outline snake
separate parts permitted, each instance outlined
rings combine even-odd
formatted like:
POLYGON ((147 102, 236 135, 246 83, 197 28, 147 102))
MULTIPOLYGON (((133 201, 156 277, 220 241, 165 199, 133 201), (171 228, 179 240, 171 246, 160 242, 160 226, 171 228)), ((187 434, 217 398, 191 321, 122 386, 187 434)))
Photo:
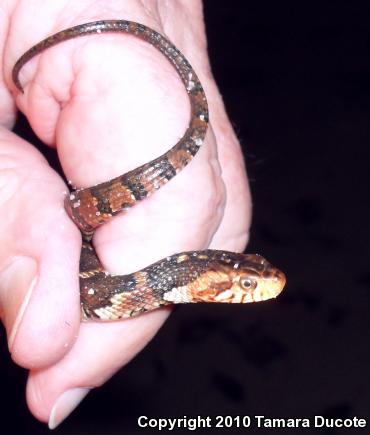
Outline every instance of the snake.
POLYGON ((277 296, 283 290, 286 280, 285 274, 272 265, 263 257, 259 255, 208 249, 176 253, 160 260, 136 272, 124 275, 115 275, 104 269, 91 242, 95 230, 119 213, 125 213, 138 202, 143 201, 178 174, 196 155, 205 140, 209 120, 208 105, 204 89, 190 63, 175 45, 160 33, 142 24, 131 21, 117 19, 96 21, 73 26, 47 37, 26 51, 16 62, 12 71, 12 79, 19 92, 24 92, 19 77, 19 73, 24 64, 45 50, 67 40, 91 34, 116 33, 132 35, 147 42, 160 51, 173 66, 185 87, 190 103, 190 118, 188 127, 179 141, 170 149, 162 155, 120 176, 89 188, 79 188, 66 195, 64 205, 69 216, 81 231, 83 239, 80 258, 79 273, 81 316, 82 320, 94 320, 113 321, 132 317, 170 304, 207 302, 222 303, 250 303, 268 300, 277 296))

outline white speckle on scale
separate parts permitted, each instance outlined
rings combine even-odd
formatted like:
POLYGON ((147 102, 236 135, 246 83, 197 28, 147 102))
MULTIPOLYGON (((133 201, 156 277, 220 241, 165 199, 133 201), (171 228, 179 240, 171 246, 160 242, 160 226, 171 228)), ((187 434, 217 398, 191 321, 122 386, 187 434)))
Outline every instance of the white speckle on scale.
POLYGON ((75 201, 77 202, 73 203, 73 208, 77 208, 80 207, 80 201, 75 201))
POLYGON ((184 303, 189 302, 189 296, 187 292, 187 287, 185 286, 183 287, 173 288, 173 289, 163 294, 163 300, 165 300, 169 302, 178 303, 184 303))
POLYGON ((87 293, 90 295, 94 295, 95 294, 95 290, 92 288, 90 288, 87 293))
POLYGON ((193 90, 195 86, 195 82, 191 80, 189 80, 186 89, 187 87, 188 92, 189 91, 193 90))
POLYGON ((237 263, 239 262, 235 263, 233 267, 234 269, 238 269, 239 267, 239 263, 237 263))

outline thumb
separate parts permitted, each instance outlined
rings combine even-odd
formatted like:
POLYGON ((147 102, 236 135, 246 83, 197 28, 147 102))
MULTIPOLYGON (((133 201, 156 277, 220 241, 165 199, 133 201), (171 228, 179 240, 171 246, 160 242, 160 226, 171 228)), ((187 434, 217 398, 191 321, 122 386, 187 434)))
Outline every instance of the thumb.
POLYGON ((6 129, 0 129, 0 214, 2 218, 0 230, 0 315, 7 331, 8 345, 13 359, 19 364, 28 368, 42 367, 59 360, 66 353, 73 343, 79 326, 80 316, 79 312, 77 271, 80 242, 80 236, 63 209, 63 200, 65 189, 63 182, 49 166, 43 157, 31 146, 6 129))

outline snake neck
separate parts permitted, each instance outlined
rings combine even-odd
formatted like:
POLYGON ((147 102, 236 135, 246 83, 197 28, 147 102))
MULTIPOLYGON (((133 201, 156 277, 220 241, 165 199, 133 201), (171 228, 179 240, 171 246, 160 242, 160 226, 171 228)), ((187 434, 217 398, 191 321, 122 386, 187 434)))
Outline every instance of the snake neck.
POLYGON ((95 318, 111 320, 115 318, 131 317, 167 304, 196 302, 192 289, 192 285, 198 289, 206 273, 210 273, 210 264, 215 261, 215 254, 210 255, 210 251, 200 251, 177 254, 166 258, 151 265, 140 271, 125 275, 112 275, 105 271, 91 245, 84 242, 81 254, 80 288, 82 313, 84 318, 95 318))

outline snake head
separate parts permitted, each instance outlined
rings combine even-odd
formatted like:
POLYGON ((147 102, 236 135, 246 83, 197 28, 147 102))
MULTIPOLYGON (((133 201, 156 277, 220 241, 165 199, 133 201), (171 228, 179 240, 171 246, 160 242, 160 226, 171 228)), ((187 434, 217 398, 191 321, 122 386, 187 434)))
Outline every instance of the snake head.
POLYGON ((286 280, 284 273, 273 266, 264 258, 255 254, 244 254, 226 253, 210 265, 209 271, 198 278, 196 285, 192 286, 192 295, 194 300, 201 302, 240 303, 247 303, 263 301, 277 297, 285 286, 286 280))

